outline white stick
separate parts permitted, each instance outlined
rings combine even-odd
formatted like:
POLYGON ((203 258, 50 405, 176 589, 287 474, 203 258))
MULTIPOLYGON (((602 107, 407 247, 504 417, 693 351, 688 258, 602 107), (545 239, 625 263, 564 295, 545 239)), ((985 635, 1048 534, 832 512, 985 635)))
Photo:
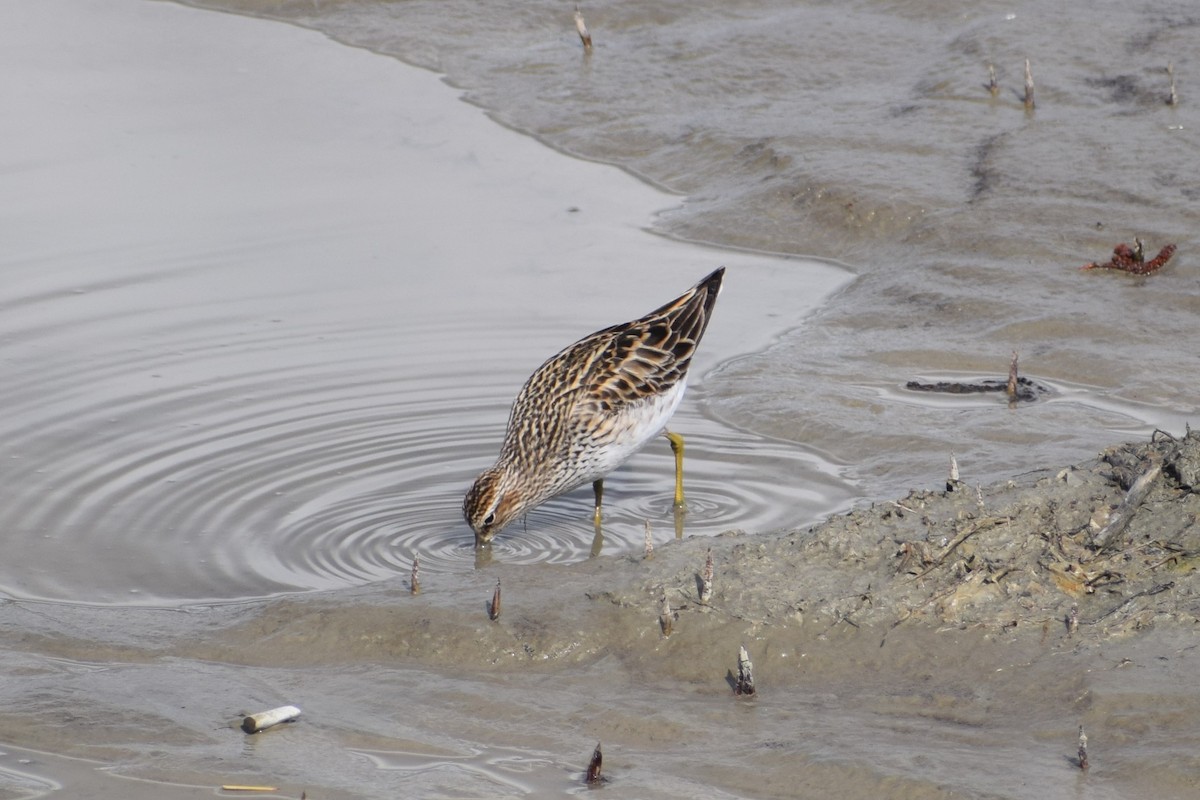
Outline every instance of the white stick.
POLYGON ((294 720, 301 715, 301 709, 295 706, 288 705, 244 717, 241 727, 243 731, 249 734, 255 733, 285 722, 294 720))
POLYGON ((590 51, 592 47, 592 41, 590 33, 587 28, 584 18, 580 9, 576 6, 574 17, 575 22, 578 33, 585 50, 590 51))

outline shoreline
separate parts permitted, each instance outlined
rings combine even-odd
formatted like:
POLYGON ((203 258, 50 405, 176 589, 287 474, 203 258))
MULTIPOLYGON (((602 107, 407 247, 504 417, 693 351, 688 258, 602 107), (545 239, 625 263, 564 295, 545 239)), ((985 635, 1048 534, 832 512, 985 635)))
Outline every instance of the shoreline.
MULTIPOLYGON (((236 698, 257 673, 310 676, 308 685, 258 702, 294 702, 307 710, 292 739, 312 735, 312 724, 341 740, 366 722, 317 676, 377 665, 397 674, 443 675, 435 681, 483 692, 496 682, 574 693, 583 681, 605 697, 631 680, 644 680, 658 698, 677 693, 734 709, 731 685, 738 646, 745 646, 753 659, 760 711, 816 691, 839 717, 869 698, 901 697, 908 713, 922 714, 927 682, 952 699, 940 714, 982 725, 979 686, 991 704, 999 694, 1017 717, 1070 730, 1085 720, 1095 740, 1111 739, 1111 719, 1075 702, 1042 676, 1048 672, 1100 698, 1114 692, 1136 704, 1125 695, 1124 671, 1136 669, 1139 686, 1171 684, 1185 707, 1200 700, 1186 678, 1198 657, 1193 639, 1200 616, 1200 533, 1189 521, 1200 506, 1200 435, 1115 446, 1089 462, 1036 472, 986 487, 911 491, 910 495, 833 517, 807 530, 687 538, 657 546, 652 557, 604 556, 574 565, 489 566, 468 577, 428 576, 419 595, 410 595, 406 578, 340 591, 200 609, 89 608, 9 601, 0 631, 7 653, 66 660, 83 651, 109 664, 177 665, 219 672, 236 698), (1131 480, 1144 465, 1158 465, 1158 475, 1134 511, 1120 547, 1096 551, 1097 524, 1126 498, 1131 480), (698 578, 710 547, 716 564, 711 602, 697 602, 698 578), (501 618, 490 621, 485 607, 498 577, 505 588, 501 618), (671 599, 673 631, 664 637, 659 619, 664 591, 671 599), (198 616, 205 635, 194 636, 198 616)), ((103 707, 94 716, 108 720, 59 751, 76 758, 101 745, 120 764, 122 748, 111 737, 134 717, 151 729, 189 731, 231 724, 220 737, 238 741, 237 714, 156 718, 153 709, 129 707, 124 718, 103 707)), ((22 742, 12 731, 37 729, 37 718, 18 714, 0 720, 3 739, 31 749, 51 749, 43 735, 22 742)), ((612 731, 604 737, 607 754, 631 743, 612 731)), ((437 691, 424 700, 404 697, 438 717, 437 691)), ((285 771, 279 781, 306 786, 285 771)))
MULTIPOLYGON (((606 556, 574 565, 489 565, 453 588, 440 583, 441 576, 423 578, 421 594, 409 597, 406 578, 357 590, 359 598, 346 606, 346 591, 328 599, 307 594, 263 603, 263 617, 289 621, 274 629, 274 660, 323 626, 348 639, 378 626, 369 613, 356 623, 355 616, 376 606, 401 628, 440 627, 447 646, 434 651, 419 637, 375 638, 342 654, 349 661, 375 657, 429 666, 522 664, 531 662, 576 664, 659 637, 667 649, 694 638, 726 642, 713 656, 725 660, 738 641, 763 636, 764 629, 808 640, 824 638, 839 628, 878 632, 878 646, 909 628, 979 631, 984 637, 1033 637, 1041 643, 1095 643, 1124 638, 1163 624, 1187 629, 1200 623, 1200 531, 1192 524, 1200 502, 1200 434, 1113 446, 1094 459, 1056 469, 1040 469, 984 488, 959 484, 954 491, 913 489, 907 496, 834 516, 810 528, 770 533, 728 533, 656 544, 653 555, 606 556), (1125 511, 1129 525, 1104 547, 1105 527, 1117 517, 1135 479, 1155 465, 1148 492, 1125 511), (714 555, 716 589, 709 603, 698 601, 698 581, 709 549, 714 555), (504 613, 498 625, 489 623, 484 609, 497 577, 504 587, 504 613), (666 592, 675 613, 672 635, 662 637, 658 622, 661 595, 666 592)), ((231 629, 230 657, 262 633, 262 619, 231 629)), ((702 680, 700 672, 679 677, 702 680)))

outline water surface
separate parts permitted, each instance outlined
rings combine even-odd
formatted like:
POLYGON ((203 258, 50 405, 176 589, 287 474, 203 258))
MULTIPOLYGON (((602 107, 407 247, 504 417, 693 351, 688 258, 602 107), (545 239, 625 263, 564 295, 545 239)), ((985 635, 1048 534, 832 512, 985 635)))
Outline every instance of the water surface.
MULTIPOLYGON (((1 202, 14 225, 4 256, 2 351, 6 373, 0 520, 8 534, 0 586, 9 596, 93 603, 154 604, 235 599, 355 585, 407 575, 417 553, 426 572, 474 570, 477 558, 459 509, 466 486, 496 456, 512 396, 541 360, 590 331, 639 315, 677 295, 718 264, 728 264, 729 288, 695 365, 693 388, 673 426, 688 439, 689 534, 772 529, 814 519, 851 499, 853 490, 819 454, 721 424, 701 413, 705 373, 731 355, 766 345, 850 275, 831 265, 670 242, 645 230, 655 211, 679 201, 611 168, 562 157, 485 119, 431 75, 299 30, 183 9, 132 3, 127 23, 68 56, 49 48, 13 50, 9 62, 37 91, 13 92, 14 114, 33 123, 8 130, 9 178, 1 202), (181 50, 180 28, 199 17, 212 27, 181 50), (132 44, 140 25, 162 32, 132 44)), ((609 481, 603 540, 595 538, 587 489, 552 502, 500 537, 489 557, 511 563, 569 561, 642 547, 647 520, 661 541, 677 535, 671 508, 672 455, 663 439, 609 481)), ((60 4, 16 15, 46 42, 65 37, 60 4)), ((99 5, 76 6, 107 21, 99 5)))

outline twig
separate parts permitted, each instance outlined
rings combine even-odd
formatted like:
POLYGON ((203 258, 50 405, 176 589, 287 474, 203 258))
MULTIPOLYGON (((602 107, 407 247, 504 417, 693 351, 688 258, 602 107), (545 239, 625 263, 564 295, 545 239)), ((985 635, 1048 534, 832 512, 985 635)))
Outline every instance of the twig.
POLYGON ((1100 552, 1108 551, 1117 545, 1122 534, 1129 524, 1135 511, 1145 499, 1155 481, 1162 473, 1162 463, 1155 464, 1135 481, 1118 507, 1109 517, 1109 522, 1093 537, 1093 541, 1098 541, 1100 552))
POLYGON ((266 785, 225 784, 220 786, 221 791, 250 792, 261 792, 266 793, 279 791, 278 787, 266 785))
POLYGON ((1079 727, 1078 746, 1078 757, 1079 767, 1083 770, 1088 770, 1088 761, 1087 746, 1088 738, 1085 732, 1082 723, 1079 727))
POLYGON ((1175 583, 1172 581, 1156 585, 1146 590, 1133 594, 1116 606, 1101 615, 1091 622, 1093 624, 1097 623, 1101 620, 1116 613, 1134 601, 1142 597, 1153 596, 1173 588, 1175 583))
POLYGON ((1171 106, 1177 106, 1179 102, 1176 85, 1173 63, 1169 61, 1166 69, 1170 82, 1170 89, 1167 104, 1171 106))
MULTIPOLYGON (((1170 555, 1148 566, 1148 570, 1153 571, 1172 561, 1184 560, 1194 558, 1200 554, 1200 550, 1180 550, 1169 553, 1170 555)), ((1155 542, 1141 546, 1143 547, 1152 545, 1162 547, 1161 543, 1155 542)))
POLYGON ((420 563, 419 554, 414 554, 411 573, 410 584, 410 591, 412 595, 416 595, 420 593, 421 589, 420 582, 420 563))
POLYGON ((652 539, 652 532, 650 520, 648 518, 645 522, 645 534, 644 559, 648 560, 653 558, 654 550, 652 539))
POLYGON ((660 609, 659 620, 662 633, 664 637, 670 637, 673 629, 674 613, 671 607, 666 593, 664 592, 660 600, 660 609))
POLYGON ((988 64, 988 75, 989 77, 987 87, 992 96, 994 97, 998 95, 1000 88, 998 84, 996 72, 995 68, 993 64, 988 64))
POLYGON ((943 564, 950 553, 969 538, 979 532, 1001 524, 1007 524, 1010 520, 996 517, 980 519, 961 533, 951 542, 943 548, 942 552, 934 558, 932 565, 919 574, 913 577, 913 581, 921 579, 935 569, 943 564))

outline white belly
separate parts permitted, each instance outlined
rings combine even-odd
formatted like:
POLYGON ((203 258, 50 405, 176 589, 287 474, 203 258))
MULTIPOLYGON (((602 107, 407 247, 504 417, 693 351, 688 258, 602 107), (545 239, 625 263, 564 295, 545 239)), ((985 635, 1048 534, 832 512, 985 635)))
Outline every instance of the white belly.
POLYGON ((612 438, 608 445, 581 453, 571 488, 592 482, 611 473, 654 438, 661 434, 682 400, 687 382, 682 379, 667 391, 635 407, 627 407, 625 414, 613 421, 612 438))

